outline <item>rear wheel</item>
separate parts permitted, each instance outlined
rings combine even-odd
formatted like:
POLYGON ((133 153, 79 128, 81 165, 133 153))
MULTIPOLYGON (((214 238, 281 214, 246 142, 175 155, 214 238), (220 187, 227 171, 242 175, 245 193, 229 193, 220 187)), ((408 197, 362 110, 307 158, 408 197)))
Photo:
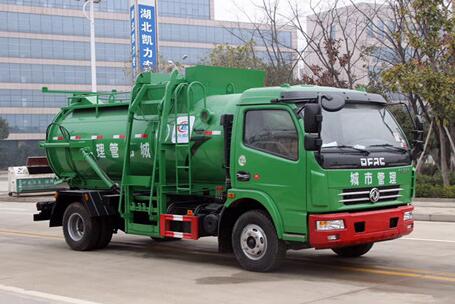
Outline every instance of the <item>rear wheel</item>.
POLYGON ((283 241, 279 240, 273 224, 271 220, 266 213, 260 210, 255 210, 247 212, 240 216, 234 226, 232 236, 232 242, 233 250, 237 260, 242 267, 249 271, 266 272, 274 270, 279 266, 286 254, 286 247, 283 241))
POLYGON ((364 244, 352 246, 336 248, 331 249, 336 253, 336 254, 342 257, 359 257, 365 254, 372 248, 373 244, 374 243, 367 243, 369 244, 364 244))
POLYGON ((100 226, 100 234, 96 247, 96 249, 102 249, 106 247, 107 247, 111 240, 113 235, 113 219, 110 217, 101 217, 103 218, 99 218, 100 226))
POLYGON ((66 209, 63 216, 63 229, 65 240, 69 247, 74 250, 81 251, 86 251, 95 249, 100 241, 101 229, 101 224, 98 218, 91 218, 86 208, 80 202, 76 202, 69 205, 66 209))

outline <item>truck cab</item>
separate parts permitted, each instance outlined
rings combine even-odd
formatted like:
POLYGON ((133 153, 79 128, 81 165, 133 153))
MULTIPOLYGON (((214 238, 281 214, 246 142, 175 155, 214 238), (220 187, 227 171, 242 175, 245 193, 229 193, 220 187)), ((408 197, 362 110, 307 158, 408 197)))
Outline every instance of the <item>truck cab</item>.
MULTIPOLYGON (((286 242, 288 247, 325 249, 330 248, 342 256, 359 256, 367 252, 375 242, 393 239, 408 234, 413 230, 412 208, 410 204, 414 193, 415 175, 412 160, 410 146, 402 130, 389 110, 383 96, 362 92, 313 86, 286 87, 251 89, 243 94, 235 115, 230 159, 232 186, 228 193, 227 206, 260 202, 273 221, 278 238, 286 242)), ((252 248, 266 238, 264 229, 260 230, 260 225, 247 226, 242 234, 254 236, 248 245, 248 236, 242 245, 242 251, 237 258, 242 260, 242 253, 252 259, 264 255, 265 245, 259 245, 260 249, 252 248)))

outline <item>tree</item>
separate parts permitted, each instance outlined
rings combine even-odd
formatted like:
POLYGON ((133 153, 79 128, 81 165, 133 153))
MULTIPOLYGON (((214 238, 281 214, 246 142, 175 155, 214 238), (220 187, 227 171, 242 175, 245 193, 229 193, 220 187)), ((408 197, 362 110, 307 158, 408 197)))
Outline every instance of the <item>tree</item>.
POLYGON ((255 43, 251 40, 243 45, 237 46, 230 46, 226 44, 218 45, 212 50, 209 56, 208 60, 210 65, 219 66, 238 68, 253 69, 264 69, 264 64, 261 60, 257 58, 254 49, 255 43))
POLYGON ((403 7, 406 20, 402 39, 408 43, 416 55, 410 59, 390 67, 382 73, 383 80, 392 90, 415 94, 429 107, 423 107, 434 120, 439 142, 439 163, 444 185, 449 185, 450 156, 455 150, 453 137, 455 112, 455 57, 455 22, 450 1, 440 0, 427 1, 423 0, 399 0, 403 7))
POLYGON ((4 119, 0 117, 0 140, 5 139, 9 136, 9 129, 8 122, 4 119))
POLYGON ((370 46, 366 55, 374 59, 380 69, 370 79, 373 85, 379 86, 389 92, 397 92, 406 95, 412 109, 416 115, 422 115, 427 122, 426 147, 418 164, 417 169, 421 168, 420 164, 424 161, 429 150, 444 178, 444 184, 448 184, 449 165, 451 159, 452 171, 455 166, 455 147, 452 135, 455 131, 453 118, 448 115, 452 103, 449 91, 454 92, 453 75, 454 60, 453 49, 453 14, 450 1, 433 1, 395 0, 386 0, 379 3, 369 4, 370 9, 366 10, 352 1, 352 5, 364 16, 367 21, 372 37, 376 38, 374 44, 370 46))
POLYGON ((293 84, 298 82, 296 70, 298 62, 298 58, 295 54, 296 46, 292 45, 291 40, 286 39, 283 34, 286 32, 291 33, 293 29, 290 23, 289 18, 281 16, 279 12, 280 0, 262 0, 256 7, 255 13, 260 17, 254 17, 248 14, 239 6, 239 11, 243 13, 252 27, 252 30, 246 30, 239 26, 235 29, 229 28, 224 29, 241 41, 245 46, 250 47, 250 54, 253 59, 262 62, 261 68, 266 71, 266 85, 280 85, 284 83, 288 83, 293 84))
POLYGON ((321 2, 310 1, 309 6, 300 6, 301 1, 288 2, 291 12, 290 19, 294 28, 304 40, 304 48, 296 51, 304 65, 305 77, 306 82, 338 87, 354 88, 361 82, 366 82, 368 74, 365 68, 365 61, 364 50, 367 46, 365 36, 368 27, 364 17, 356 13, 355 9, 347 6, 341 7, 338 0, 334 1, 322 11, 321 2), (309 7, 312 14, 306 17, 305 10, 309 7))

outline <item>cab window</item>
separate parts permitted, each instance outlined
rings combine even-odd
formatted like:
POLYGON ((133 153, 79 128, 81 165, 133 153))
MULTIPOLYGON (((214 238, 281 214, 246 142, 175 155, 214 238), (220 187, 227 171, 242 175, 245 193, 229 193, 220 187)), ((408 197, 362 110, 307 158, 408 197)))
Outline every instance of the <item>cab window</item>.
POLYGON ((282 157, 287 159, 294 160, 298 160, 298 134, 290 113, 284 110, 251 110, 246 112, 245 116, 244 133, 244 144, 248 147, 282 157))

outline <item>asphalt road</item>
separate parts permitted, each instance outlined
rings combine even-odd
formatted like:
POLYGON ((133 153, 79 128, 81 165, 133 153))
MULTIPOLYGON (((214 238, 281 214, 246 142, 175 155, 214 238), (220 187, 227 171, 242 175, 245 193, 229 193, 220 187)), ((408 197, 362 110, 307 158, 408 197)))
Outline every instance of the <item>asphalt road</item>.
POLYGON ((116 235, 108 249, 95 252, 76 252, 69 250, 64 242, 60 228, 48 228, 46 222, 34 223, 31 217, 35 207, 32 203, 0 203, 0 303, 16 304, 59 303, 269 303, 427 303, 455 303, 455 223, 441 223, 417 222, 415 233, 403 239, 376 244, 370 253, 359 259, 340 259, 327 250, 322 251, 308 250, 289 252, 286 262, 278 272, 265 274, 252 273, 241 270, 232 256, 218 254, 216 239, 210 238, 197 241, 181 241, 163 244, 144 237, 127 236, 123 234, 116 235))

